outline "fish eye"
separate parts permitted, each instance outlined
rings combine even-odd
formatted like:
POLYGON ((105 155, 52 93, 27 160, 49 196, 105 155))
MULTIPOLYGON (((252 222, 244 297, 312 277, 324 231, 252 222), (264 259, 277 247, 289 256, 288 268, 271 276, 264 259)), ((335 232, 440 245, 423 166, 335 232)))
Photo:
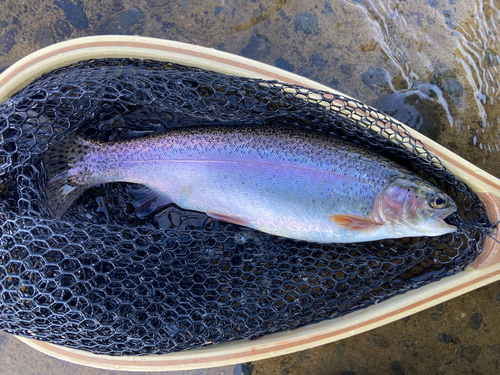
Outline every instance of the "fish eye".
POLYGON ((430 202, 431 207, 436 208, 436 209, 443 208, 446 204, 447 202, 446 197, 440 194, 436 194, 432 196, 431 195, 430 202))

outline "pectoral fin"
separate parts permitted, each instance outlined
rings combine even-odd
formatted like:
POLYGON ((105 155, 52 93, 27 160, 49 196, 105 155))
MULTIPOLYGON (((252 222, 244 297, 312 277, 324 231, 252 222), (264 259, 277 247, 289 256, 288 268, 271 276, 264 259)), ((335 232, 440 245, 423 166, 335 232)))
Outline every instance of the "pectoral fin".
POLYGON ((332 222, 346 229, 356 231, 371 231, 380 228, 382 224, 380 224, 373 220, 369 218, 365 218, 353 215, 330 215, 329 217, 332 222))
POLYGON ((213 218, 218 220, 227 222, 243 226, 248 226, 248 222, 240 218, 233 216, 222 214, 215 213, 211 213, 207 212, 207 215, 213 218))

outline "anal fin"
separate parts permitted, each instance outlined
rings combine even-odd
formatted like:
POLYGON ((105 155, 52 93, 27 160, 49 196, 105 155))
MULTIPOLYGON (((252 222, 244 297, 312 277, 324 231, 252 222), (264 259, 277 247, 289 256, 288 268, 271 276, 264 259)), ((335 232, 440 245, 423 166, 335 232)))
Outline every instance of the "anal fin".
POLYGON ((218 220, 235 224, 243 226, 248 226, 248 222, 240 218, 233 216, 223 214, 215 213, 211 213, 207 212, 207 215, 213 218, 218 220))
POLYGON ((135 200, 134 204, 136 208, 135 212, 138 217, 142 218, 167 206, 173 203, 169 197, 165 195, 159 193, 145 186, 140 186, 138 187, 130 187, 127 191, 135 200))

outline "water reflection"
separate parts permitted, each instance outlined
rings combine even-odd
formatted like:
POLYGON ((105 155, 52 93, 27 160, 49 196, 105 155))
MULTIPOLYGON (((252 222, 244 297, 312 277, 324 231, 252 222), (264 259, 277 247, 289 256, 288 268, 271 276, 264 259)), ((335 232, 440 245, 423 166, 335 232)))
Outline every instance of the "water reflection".
POLYGON ((498 35, 497 24, 500 19, 500 12, 495 5, 493 0, 485 7, 482 0, 478 0, 474 5, 474 12, 471 22, 455 26, 453 35, 456 37, 458 50, 456 58, 461 65, 466 74, 467 81, 473 90, 478 112, 483 127, 491 126, 491 120, 488 120, 488 115, 485 107, 488 102, 493 106, 495 101, 499 93, 498 66, 500 62, 500 58, 497 52, 500 40, 498 35))
POLYGON ((392 63, 396 66, 400 82, 406 87, 398 91, 387 82, 392 92, 388 95, 381 95, 370 103, 434 139, 492 173, 499 175, 498 151, 500 116, 495 106, 500 90, 498 75, 498 66, 500 62, 498 26, 500 19, 500 12, 494 0, 458 3, 454 0, 439 2, 433 0, 408 2, 359 0, 349 2, 361 9, 369 24, 374 38, 386 57, 387 64, 378 68, 388 72, 386 67, 392 63), (411 97, 417 95, 420 106, 412 105, 411 97), (460 140, 455 138, 460 133, 460 140))

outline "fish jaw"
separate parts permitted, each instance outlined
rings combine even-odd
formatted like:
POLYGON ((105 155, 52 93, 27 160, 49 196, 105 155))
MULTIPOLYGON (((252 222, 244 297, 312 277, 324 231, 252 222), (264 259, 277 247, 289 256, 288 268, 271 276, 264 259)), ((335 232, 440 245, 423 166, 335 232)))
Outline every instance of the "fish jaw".
POLYGON ((425 224, 421 225, 417 228, 417 232, 421 236, 439 236, 455 232, 457 229, 457 227, 447 223, 442 219, 435 219, 426 221, 425 224))

